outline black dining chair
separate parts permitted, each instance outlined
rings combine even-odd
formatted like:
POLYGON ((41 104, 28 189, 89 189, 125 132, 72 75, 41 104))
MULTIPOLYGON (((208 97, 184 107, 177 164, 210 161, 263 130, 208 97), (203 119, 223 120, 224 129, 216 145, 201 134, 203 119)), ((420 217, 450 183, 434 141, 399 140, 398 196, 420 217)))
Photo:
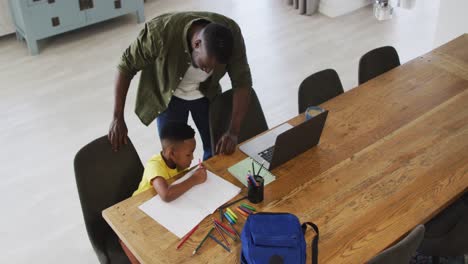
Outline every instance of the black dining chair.
POLYGON ((411 258, 416 252, 416 250, 420 244, 424 237, 425 229, 423 225, 418 225, 405 237, 396 244, 386 249, 376 256, 369 261, 368 264, 384 264, 405 263, 409 263, 411 258))
POLYGON ((84 219, 89 238, 100 263, 130 263, 127 257, 122 249, 117 236, 105 221, 102 216, 102 211, 107 208, 131 196, 134 190, 136 190, 143 174, 144 169, 139 157, 130 139, 128 140, 128 144, 124 145, 116 152, 114 152, 106 135, 91 142, 78 151, 74 160, 74 164, 75 176, 84 219))
POLYGON ((300 114, 305 111, 307 107, 320 105, 328 100, 333 98, 343 93, 344 92, 342 84, 338 75, 336 71, 332 69, 326 69, 313 74, 303 80, 299 87, 298 96, 298 110, 300 114))
POLYGON ((426 228, 426 235, 419 248, 418 251, 424 255, 432 257, 432 263, 434 264, 439 263, 440 257, 459 257, 468 254, 468 192, 464 196, 453 203, 425 224, 426 228))
MULTIPOLYGON (((217 142, 228 129, 230 124, 232 111, 232 105, 233 91, 230 89, 215 98, 215 100, 211 103, 209 116, 210 126, 210 133, 212 149, 214 154, 217 142)), ((241 126, 238 138, 238 144, 261 133, 268 130, 268 126, 261 106, 255 91, 251 88, 250 99, 247 112, 241 126)))
POLYGON ((400 65, 400 61, 399 56, 397 52, 394 47, 390 46, 385 46, 383 47, 377 48, 368 52, 361 57, 359 63, 359 69, 358 78, 359 84, 365 83, 369 80, 374 78, 400 65))

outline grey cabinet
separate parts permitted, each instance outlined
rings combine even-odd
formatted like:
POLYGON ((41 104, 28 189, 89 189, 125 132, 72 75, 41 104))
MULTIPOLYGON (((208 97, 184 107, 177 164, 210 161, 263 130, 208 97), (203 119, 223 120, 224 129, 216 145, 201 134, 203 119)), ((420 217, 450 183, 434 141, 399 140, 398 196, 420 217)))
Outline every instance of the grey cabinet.
POLYGON ((38 53, 37 41, 48 37, 105 20, 130 13, 136 13, 138 20, 138 24, 144 22, 144 9, 143 0, 10 0, 10 6, 15 26, 18 39, 25 39, 31 54, 34 55, 38 53))

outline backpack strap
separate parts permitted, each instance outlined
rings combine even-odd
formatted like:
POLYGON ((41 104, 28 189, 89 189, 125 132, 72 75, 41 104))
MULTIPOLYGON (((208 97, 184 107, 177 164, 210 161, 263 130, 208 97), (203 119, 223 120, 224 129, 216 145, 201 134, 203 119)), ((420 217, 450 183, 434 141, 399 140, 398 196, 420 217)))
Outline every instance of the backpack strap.
POLYGON ((308 225, 312 227, 314 230, 316 234, 314 237, 312 241, 311 247, 312 251, 312 264, 317 264, 318 262, 318 248, 319 232, 319 228, 314 223, 310 222, 306 222, 302 224, 302 232, 305 234, 308 225))

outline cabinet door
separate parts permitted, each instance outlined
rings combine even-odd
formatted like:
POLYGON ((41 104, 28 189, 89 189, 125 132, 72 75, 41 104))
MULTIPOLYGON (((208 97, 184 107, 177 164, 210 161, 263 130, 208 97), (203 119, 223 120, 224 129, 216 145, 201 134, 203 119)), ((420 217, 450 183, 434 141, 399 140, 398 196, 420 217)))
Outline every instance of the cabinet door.
MULTIPOLYGON (((90 0, 91 2, 91 6, 90 8, 86 10, 86 15, 87 23, 89 24, 98 22, 114 17, 121 15, 121 10, 115 0, 90 0)), ((122 2, 125 1, 134 1, 132 0, 122 0, 122 2)))
POLYGON ((47 3, 34 5, 27 8, 27 13, 25 17, 27 21, 28 34, 33 35, 36 39, 40 39, 74 29, 83 26, 86 20, 85 12, 80 11, 79 2, 78 0, 47 0, 47 3))
POLYGON ((140 1, 144 1, 142 0, 116 0, 114 1, 116 5, 120 5, 120 12, 123 14, 129 13, 137 10, 137 2, 140 1))

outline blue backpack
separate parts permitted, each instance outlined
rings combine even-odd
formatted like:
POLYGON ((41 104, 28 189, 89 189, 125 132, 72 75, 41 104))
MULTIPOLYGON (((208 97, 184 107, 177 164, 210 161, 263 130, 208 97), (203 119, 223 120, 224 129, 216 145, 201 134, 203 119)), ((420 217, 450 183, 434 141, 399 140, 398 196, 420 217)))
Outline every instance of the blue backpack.
POLYGON ((318 228, 315 224, 308 222, 301 225, 298 218, 295 215, 287 213, 257 213, 249 216, 245 224, 241 234, 242 245, 241 260, 242 264, 306 264, 306 244, 304 234, 309 224, 315 230, 316 234, 312 242, 312 263, 317 264, 318 258, 318 246, 319 232, 318 228))

